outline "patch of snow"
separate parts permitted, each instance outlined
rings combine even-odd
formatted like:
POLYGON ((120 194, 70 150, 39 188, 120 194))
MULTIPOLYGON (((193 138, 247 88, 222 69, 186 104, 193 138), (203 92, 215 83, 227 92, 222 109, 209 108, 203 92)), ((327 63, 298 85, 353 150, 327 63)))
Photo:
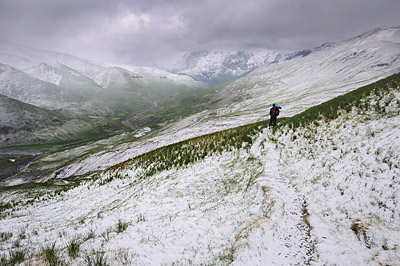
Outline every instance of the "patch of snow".
POLYGON ((143 136, 147 133, 151 132, 151 129, 149 127, 145 127, 141 129, 133 136, 137 138, 138 138, 143 136))

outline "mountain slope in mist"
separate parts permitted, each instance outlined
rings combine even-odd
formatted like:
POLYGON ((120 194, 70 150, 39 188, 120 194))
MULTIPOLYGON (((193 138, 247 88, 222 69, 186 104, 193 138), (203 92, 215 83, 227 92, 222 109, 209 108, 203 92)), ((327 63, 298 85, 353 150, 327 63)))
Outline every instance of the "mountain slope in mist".
POLYGON ((198 52, 194 52, 186 54, 171 68, 171 73, 179 73, 191 76, 197 80, 206 82, 215 83, 225 82, 245 75, 260 66, 273 63, 283 57, 283 55, 277 52, 271 51, 253 53, 242 51, 202 51, 198 52))
POLYGON ((186 76, 174 75, 160 70, 120 65, 99 63, 78 58, 71 55, 13 45, 6 42, 0 42, 0 60, 3 70, 0 79, 0 94, 49 109, 57 109, 75 114, 105 116, 125 116, 151 107, 158 102, 185 91, 203 87, 204 85, 186 76))

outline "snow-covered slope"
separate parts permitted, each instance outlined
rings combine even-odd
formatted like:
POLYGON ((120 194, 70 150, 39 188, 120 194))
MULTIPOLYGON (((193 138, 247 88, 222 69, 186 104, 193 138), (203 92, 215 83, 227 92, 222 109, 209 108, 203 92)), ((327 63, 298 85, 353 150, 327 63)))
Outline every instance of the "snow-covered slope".
POLYGON ((282 60, 275 64, 260 67, 247 76, 230 83, 221 90, 220 97, 222 103, 220 113, 228 115, 245 115, 249 114, 259 117, 265 116, 273 103, 277 103, 284 107, 282 115, 292 115, 304 110, 308 107, 325 101, 336 96, 400 71, 400 27, 381 27, 351 39, 335 43, 326 44, 316 48, 294 54, 286 60, 282 60))
POLYGON ((51 259, 71 265, 102 260, 112 265, 132 264, 157 265, 228 265, 400 265, 399 253, 400 233, 400 192, 400 89, 398 79, 374 90, 347 111, 339 109, 339 116, 334 119, 322 119, 294 129, 288 124, 274 131, 257 127, 252 139, 222 137, 223 149, 210 144, 218 141, 218 134, 204 138, 206 154, 194 152, 202 145, 202 138, 181 145, 181 152, 176 153, 167 146, 163 150, 117 166, 68 190, 42 194, 37 191, 7 191, 0 195, 2 203, 0 222, 1 233, 0 252, 4 261, 14 258, 16 250, 24 253, 26 263, 39 264, 51 259), (175 156, 167 160, 158 160, 159 156, 175 156), (56 258, 45 255, 52 251, 56 258))
POLYGON ((119 66, 115 64, 106 64, 82 59, 66 54, 40 50, 14 45, 1 40, 0 45, 0 64, 18 71, 26 75, 18 74, 18 78, 12 73, 7 74, 3 73, 0 78, 0 94, 42 107, 52 109, 56 108, 73 113, 92 115, 105 115, 124 116, 151 107, 154 103, 175 95, 181 92, 203 87, 204 85, 187 76, 176 75, 153 69, 129 66, 119 66), (29 90, 24 90, 24 95, 12 90, 16 88, 25 88, 29 85, 29 90))
POLYGON ((169 70, 173 73, 179 73, 191 76, 197 80, 214 83, 219 83, 231 80, 246 74, 258 67, 265 64, 269 64, 278 60, 283 56, 277 52, 269 51, 253 53, 242 51, 201 51, 199 52, 194 52, 186 54, 169 70))

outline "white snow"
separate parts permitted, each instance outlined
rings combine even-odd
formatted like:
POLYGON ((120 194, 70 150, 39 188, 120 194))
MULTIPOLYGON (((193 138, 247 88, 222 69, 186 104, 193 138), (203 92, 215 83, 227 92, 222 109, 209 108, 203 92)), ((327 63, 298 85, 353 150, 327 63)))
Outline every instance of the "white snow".
POLYGON ((62 75, 56 72, 60 72, 57 69, 46 64, 39 64, 39 65, 29 69, 25 69, 25 73, 29 74, 34 77, 40 80, 46 81, 50 83, 52 83, 56 85, 60 85, 60 82, 62 78, 62 75))
POLYGON ((400 241, 400 216, 398 202, 400 197, 399 182, 400 172, 399 168, 400 150, 400 120, 398 116, 386 119, 370 120, 365 121, 364 115, 352 117, 349 121, 337 121, 324 125, 313 132, 297 132, 298 136, 305 135, 298 140, 291 142, 286 137, 287 144, 282 152, 282 166, 283 172, 296 186, 306 199, 310 216, 309 220, 312 227, 312 232, 315 237, 315 250, 319 255, 319 263, 330 265, 375 265, 380 263, 394 265, 400 264, 400 260, 397 255, 400 241), (360 231, 358 236, 351 230, 352 224, 358 224, 365 228, 365 235, 360 231))
POLYGON ((145 127, 141 129, 133 136, 137 138, 138 138, 143 136, 150 132, 151 132, 151 128, 147 127, 145 127))

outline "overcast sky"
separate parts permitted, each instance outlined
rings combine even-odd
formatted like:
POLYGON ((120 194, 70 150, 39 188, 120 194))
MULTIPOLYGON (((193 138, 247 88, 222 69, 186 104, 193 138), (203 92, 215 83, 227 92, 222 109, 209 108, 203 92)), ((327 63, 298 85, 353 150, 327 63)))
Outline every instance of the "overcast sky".
POLYGON ((44 49, 66 52, 86 58, 139 65, 156 66, 166 65, 184 52, 217 49, 246 50, 253 51, 263 49, 284 50, 288 51, 314 47, 323 43, 342 40, 359 34, 382 25, 393 26, 400 25, 400 0, 179 0, 0 0, 0 37, 13 42, 44 49))

